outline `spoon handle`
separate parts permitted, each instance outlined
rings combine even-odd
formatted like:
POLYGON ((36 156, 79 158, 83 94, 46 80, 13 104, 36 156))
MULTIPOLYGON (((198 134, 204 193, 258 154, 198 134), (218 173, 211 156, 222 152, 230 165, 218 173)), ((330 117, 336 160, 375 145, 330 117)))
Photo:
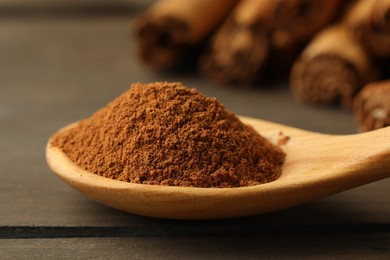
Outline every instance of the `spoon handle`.
POLYGON ((371 182, 390 177, 390 127, 384 128, 378 130, 352 135, 328 135, 311 132, 296 128, 271 122, 264 121, 257 119, 242 117, 244 121, 252 126, 260 133, 267 138, 276 142, 281 138, 280 133, 289 137, 289 140, 283 148, 288 155, 284 171, 296 173, 300 172, 303 179, 320 178, 332 185, 344 180, 349 187, 361 185, 371 182), (357 185, 352 185, 355 181, 357 185))
POLYGON ((356 184, 361 185, 382 179, 390 177, 390 127, 389 127, 369 132, 352 135, 340 136, 326 136, 326 138, 320 138, 318 146, 322 147, 321 154, 327 167, 332 168, 337 171, 337 167, 341 175, 339 177, 351 182, 356 182, 356 184))
POLYGON ((355 157, 359 160, 357 160, 360 164, 361 169, 365 171, 371 171, 373 175, 383 178, 390 177, 390 127, 386 127, 378 130, 368 132, 355 135, 351 137, 351 140, 347 140, 350 147, 351 158, 355 157))

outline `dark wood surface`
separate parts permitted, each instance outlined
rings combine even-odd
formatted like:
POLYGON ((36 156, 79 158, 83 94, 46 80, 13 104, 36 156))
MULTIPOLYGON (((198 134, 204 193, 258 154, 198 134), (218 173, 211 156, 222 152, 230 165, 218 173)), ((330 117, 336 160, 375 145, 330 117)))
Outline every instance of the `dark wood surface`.
MULTIPOLYGON (((301 105, 293 99, 284 80, 256 89, 232 89, 219 87, 191 70, 167 74, 151 72, 138 63, 133 53, 133 42, 128 32, 133 15, 144 7, 137 1, 128 1, 126 12, 111 10, 110 15, 103 15, 99 9, 85 9, 81 12, 74 12, 75 6, 56 16, 43 11, 29 15, 25 8, 19 14, 16 7, 12 7, 12 12, 2 12, 0 4, 0 258, 51 258, 130 258, 151 259, 170 258, 257 258, 264 257, 281 258, 300 257, 326 259, 339 257, 345 259, 388 259, 390 255, 390 180, 380 181, 296 207, 267 214, 242 218, 204 221, 178 221, 148 218, 125 213, 106 207, 88 199, 63 183, 51 172, 46 163, 44 151, 47 140, 53 132, 69 123, 86 117, 126 90, 131 82, 176 81, 182 81, 188 86, 195 87, 207 95, 216 97, 229 109, 238 114, 260 118, 314 131, 333 134, 351 134, 357 131, 350 111, 334 108, 317 108, 301 105)), ((116 1, 122 6, 125 1, 116 1)), ((47 1, 41 1, 45 6, 47 1)))

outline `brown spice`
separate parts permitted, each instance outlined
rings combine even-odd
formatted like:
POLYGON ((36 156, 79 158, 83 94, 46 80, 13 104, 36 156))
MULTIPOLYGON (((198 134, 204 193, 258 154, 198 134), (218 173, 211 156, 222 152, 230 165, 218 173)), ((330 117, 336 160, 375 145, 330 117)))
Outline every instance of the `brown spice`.
POLYGON ((390 126, 390 80, 384 80, 367 84, 357 96, 354 101, 353 112, 360 131, 369 131, 385 127, 390 126))
POLYGON ((288 141, 289 143, 290 137, 286 135, 285 136, 283 132, 279 132, 279 138, 277 142, 277 145, 280 146, 287 145, 288 141))
POLYGON ((199 66, 203 73, 220 84, 240 87, 245 86, 250 86, 259 82, 265 69, 274 66, 276 71, 288 70, 301 49, 301 45, 307 41, 320 29, 329 23, 338 12, 338 8, 341 4, 341 0, 293 0, 266 1, 252 0, 243 0, 238 2, 236 6, 213 36, 211 40, 204 50, 199 60, 199 66))
POLYGON ((232 113, 228 111, 214 98, 205 97, 194 89, 185 88, 181 83, 153 83, 149 84, 135 83, 129 90, 90 117, 79 122, 77 126, 53 136, 52 145, 57 146, 68 155, 71 160, 86 170, 105 177, 135 183, 177 186, 208 187, 235 187, 255 185, 272 181, 279 177, 285 157, 284 152, 261 136, 252 128, 244 124, 232 113))
POLYGON ((189 0, 185 1, 179 0, 160 0, 154 2, 149 8, 136 17, 134 21, 134 39, 138 55, 143 62, 151 68, 163 70, 172 68, 177 66, 207 38, 219 25, 226 17, 238 0, 211 1, 203 0, 189 0))
POLYGON ((313 40, 308 45, 296 61, 291 71, 290 77, 291 89, 295 97, 302 102, 308 104, 321 104, 325 105, 336 104, 340 104, 344 107, 349 108, 352 106, 354 96, 358 93, 362 86, 368 82, 376 79, 377 75, 373 61, 360 45, 353 35, 341 24, 334 24, 319 32, 313 40))
POLYGON ((351 7, 345 16, 344 21, 345 24, 358 40, 361 45, 365 48, 365 50, 378 59, 386 59, 390 58, 390 20, 389 16, 390 12, 390 0, 360 0, 358 1, 351 1, 351 7))

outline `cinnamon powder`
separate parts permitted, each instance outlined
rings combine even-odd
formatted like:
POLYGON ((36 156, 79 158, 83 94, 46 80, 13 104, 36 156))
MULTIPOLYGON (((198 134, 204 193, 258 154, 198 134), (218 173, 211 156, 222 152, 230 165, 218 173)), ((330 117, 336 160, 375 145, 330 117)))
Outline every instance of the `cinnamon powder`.
POLYGON ((285 156, 283 151, 258 134, 254 129, 244 124, 232 113, 228 111, 214 98, 208 98, 193 89, 188 89, 180 83, 157 83, 148 84, 136 83, 126 92, 90 117, 81 121, 74 127, 56 134, 52 139, 52 145, 60 148, 74 162, 87 171, 109 178, 134 183, 176 186, 207 187, 236 187, 256 185, 272 181, 280 176, 285 156))

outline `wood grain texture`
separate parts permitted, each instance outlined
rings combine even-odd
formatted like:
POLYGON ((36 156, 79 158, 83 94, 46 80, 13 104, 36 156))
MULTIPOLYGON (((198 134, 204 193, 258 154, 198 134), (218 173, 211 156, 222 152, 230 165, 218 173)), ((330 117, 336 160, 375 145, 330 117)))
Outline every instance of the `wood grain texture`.
POLYGON ((390 255, 390 234, 373 233, 368 235, 352 234, 326 234, 311 235, 301 234, 297 235, 285 234, 274 235, 270 234, 249 236, 220 236, 160 237, 112 238, 85 238, 63 239, 46 239, 26 240, 22 239, 0 240, 0 256, 12 258, 23 259, 33 255, 37 258, 76 259, 94 258, 101 259, 113 258, 118 259, 128 259, 129 255, 136 259, 184 259, 248 259, 272 256, 273 259, 309 258, 322 259, 387 259, 390 255))

